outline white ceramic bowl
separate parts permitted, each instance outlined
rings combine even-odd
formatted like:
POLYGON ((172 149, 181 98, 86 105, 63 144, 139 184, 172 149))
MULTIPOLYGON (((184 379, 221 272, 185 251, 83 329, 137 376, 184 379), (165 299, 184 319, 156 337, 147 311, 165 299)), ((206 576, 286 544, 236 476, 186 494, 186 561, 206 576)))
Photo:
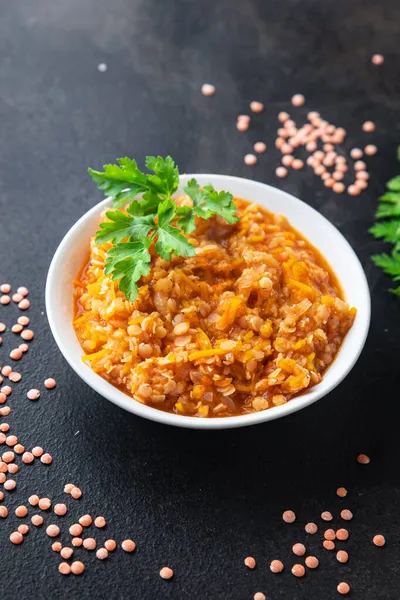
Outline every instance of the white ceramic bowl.
POLYGON ((185 175, 180 177, 180 192, 190 177, 195 177, 201 186, 211 183, 217 190, 227 190, 235 196, 260 204, 270 211, 284 214, 293 226, 307 238, 326 258, 338 277, 348 302, 358 310, 354 324, 347 336, 335 360, 320 383, 303 394, 284 405, 248 415, 205 419, 172 414, 141 404, 129 397, 95 373, 81 359, 83 352, 79 344, 72 325, 73 315, 73 281, 88 251, 90 239, 97 229, 101 212, 111 203, 107 199, 95 206, 80 218, 64 237, 54 256, 49 270, 46 287, 46 301, 47 315, 54 338, 65 358, 78 375, 91 387, 104 397, 127 411, 154 421, 176 426, 203 429, 216 429, 246 426, 279 418, 304 408, 325 396, 339 384, 353 367, 361 352, 367 336, 370 319, 370 297, 366 278, 359 260, 347 241, 331 223, 314 209, 289 194, 259 182, 223 175, 202 174, 198 175, 185 175))

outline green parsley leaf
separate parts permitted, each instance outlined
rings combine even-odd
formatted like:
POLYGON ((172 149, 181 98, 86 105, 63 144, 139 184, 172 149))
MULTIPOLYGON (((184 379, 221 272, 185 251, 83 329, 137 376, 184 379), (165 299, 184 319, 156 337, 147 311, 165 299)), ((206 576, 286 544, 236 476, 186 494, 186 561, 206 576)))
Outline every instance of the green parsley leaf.
POLYGON ((209 211, 225 219, 229 224, 233 224, 239 221, 239 218, 235 215, 236 209, 233 200, 232 194, 224 191, 219 192, 219 193, 214 190, 213 186, 209 185, 204 187, 204 191, 206 194, 206 206, 209 211))
POLYGON ((139 281, 141 277, 149 274, 151 265, 151 256, 148 249, 151 242, 150 239, 145 238, 134 242, 120 243, 116 244, 107 254, 107 259, 105 271, 108 274, 112 273, 112 279, 119 281, 118 285, 120 290, 123 291, 128 300, 132 301, 136 300, 138 293, 137 281, 139 281))
POLYGON ((391 275, 394 280, 396 281, 400 280, 400 255, 394 253, 390 255, 383 253, 372 257, 373 262, 383 270, 386 274, 391 275))
POLYGON ((171 197, 179 186, 179 171, 171 157, 149 156, 146 160, 146 168, 152 172, 146 174, 140 171, 135 160, 127 158, 120 158, 117 165, 104 165, 104 172, 88 170, 99 188, 112 198, 113 206, 118 207, 132 200, 125 209, 117 208, 106 213, 107 221, 100 223, 95 239, 97 244, 113 243, 106 256, 105 273, 118 282, 119 287, 131 302, 137 298, 138 290, 137 283, 141 277, 149 273, 151 265, 150 245, 155 242, 154 250, 162 259, 170 261, 173 255, 187 257, 195 255, 195 248, 184 234, 190 234, 195 228, 195 218, 209 219, 212 215, 218 215, 231 224, 237 223, 236 208, 231 194, 223 191, 218 193, 211 185, 200 188, 196 180, 190 180, 185 189, 193 203, 192 207, 186 206, 178 207, 171 197), (140 194, 141 198, 137 200, 133 199, 140 194))
POLYGON ((400 297, 400 286, 396 287, 398 288, 390 288, 389 291, 395 295, 400 297))
POLYGON ((389 243, 398 244, 400 240, 400 219, 387 220, 389 221, 378 222, 369 230, 372 235, 377 239, 381 238, 384 241, 389 243))
POLYGON ((189 211, 187 206, 177 210, 179 214, 183 215, 179 222, 183 230, 187 233, 191 233, 195 228, 195 217, 207 219, 214 215, 222 216, 228 223, 233 224, 237 222, 239 218, 235 215, 236 209, 231 194, 223 191, 219 193, 214 190, 213 186, 208 185, 201 189, 195 179, 191 179, 187 184, 184 190, 188 196, 192 199, 193 206, 189 211))
POLYGON ((154 172, 156 175, 147 175, 147 182, 152 191, 161 195, 165 198, 169 198, 177 190, 179 183, 179 172, 172 158, 168 156, 164 159, 161 157, 148 156, 146 159, 146 165, 149 170, 154 172))
MULTIPOLYGON (((379 254, 372 257, 373 262, 395 281, 400 281, 400 175, 393 178, 386 184, 388 191, 379 198, 379 205, 376 214, 377 219, 385 219, 375 223, 370 229, 370 233, 375 237, 393 245, 391 254, 385 253, 379 254)), ((389 291, 400 297, 400 286, 389 291)), ((397 156, 400 161, 400 145, 397 150, 397 156)))
POLYGON ((389 190, 394 191, 400 191, 400 176, 397 176, 388 181, 386 185, 389 190))
POLYGON ((387 202, 397 204, 395 203, 400 203, 400 193, 394 192, 387 192, 378 199, 382 202, 387 202))
POLYGON ((389 203, 381 203, 378 207, 378 208, 376 212, 376 218, 400 217, 400 202, 395 204, 389 203))
POLYGON ((110 221, 100 223, 100 228, 96 234, 96 243, 101 244, 110 241, 121 241, 124 239, 132 237, 146 237, 149 232, 154 228, 154 215, 147 215, 143 216, 139 214, 135 214, 135 207, 140 204, 135 201, 127 208, 133 212, 128 215, 119 210, 109 211, 105 214, 110 221))
POLYGON ((97 185, 99 189, 104 190, 106 196, 112 197, 113 206, 120 206, 128 199, 133 197, 148 190, 148 183, 144 174, 138 169, 136 161, 126 157, 118 159, 119 165, 108 164, 103 166, 104 172, 97 171, 89 168, 88 171, 97 185))
POLYGON ((160 255, 165 260, 170 261, 173 253, 177 256, 183 256, 187 257, 195 255, 195 248, 179 230, 179 229, 170 225, 171 220, 175 217, 176 205, 172 200, 165 200, 158 208, 158 221, 157 230, 158 240, 155 246, 156 253, 160 255))

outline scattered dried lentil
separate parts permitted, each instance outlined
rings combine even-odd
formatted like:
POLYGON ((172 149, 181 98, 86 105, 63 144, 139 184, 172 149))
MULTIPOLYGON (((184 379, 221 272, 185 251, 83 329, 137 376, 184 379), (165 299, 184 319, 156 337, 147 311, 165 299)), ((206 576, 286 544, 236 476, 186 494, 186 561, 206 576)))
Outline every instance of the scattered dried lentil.
POLYGON ((345 595, 349 593, 350 589, 350 588, 349 584, 345 582, 338 583, 337 590, 340 594, 345 595))
POLYGON ((60 529, 57 525, 53 524, 50 524, 46 529, 46 534, 50 537, 57 537, 60 533, 60 529))
POLYGON ((19 532, 17 531, 12 533, 11 532, 10 538, 9 538, 12 543, 18 545, 22 543, 24 538, 23 539, 23 535, 19 532))
POLYGON ((71 572, 76 575, 80 575, 84 572, 85 568, 84 564, 80 561, 74 561, 71 565, 71 572))
POLYGON ((129 553, 134 551, 136 547, 136 545, 134 541, 130 539, 125 539, 121 544, 121 546, 124 551, 129 553))
POLYGON ((303 577, 305 573, 305 569, 303 565, 299 564, 296 564, 292 567, 291 571, 294 576, 299 577, 303 577))
POLYGON ((349 534, 348 530, 342 528, 336 531, 336 538, 341 541, 344 541, 348 539, 349 535, 349 534))
POLYGON ((38 527, 42 525, 44 521, 43 517, 40 515, 33 515, 31 518, 31 523, 37 527, 38 527))
POLYGON ((325 521, 331 521, 333 518, 332 514, 329 511, 325 511, 321 513, 321 518, 325 521))
POLYGON ((61 552, 62 546, 61 542, 57 541, 53 543, 52 546, 51 545, 53 551, 58 553, 61 552))
POLYGON ((63 547, 61 550, 60 555, 61 553, 62 558, 67 559, 65 560, 70 559, 73 554, 73 549, 69 547, 63 547))
POLYGON ((293 545, 292 550, 295 555, 299 556, 303 556, 306 552, 306 547, 301 543, 297 543, 293 545))
POLYGON ((292 523, 296 520, 296 516, 294 512, 291 510, 286 510, 282 515, 282 519, 287 523, 292 523))
POLYGON ((347 563, 348 561, 348 554, 346 551, 340 550, 339 550, 336 555, 338 562, 343 563, 347 563))
POLYGON ((56 380, 52 378, 47 378, 44 382, 45 387, 48 389, 53 389, 56 385, 56 380))
POLYGON ((214 85, 208 83, 204 83, 201 87, 201 93, 205 96, 211 96, 215 94, 216 89, 214 85))
POLYGON ((307 556, 305 560, 305 563, 308 568, 314 569, 318 567, 319 565, 319 561, 316 557, 312 556, 307 556))
POLYGON ((323 547, 327 550, 331 551, 335 549, 335 544, 333 541, 329 540, 324 540, 323 543, 323 547))
POLYGON ((370 463, 370 459, 367 455, 363 454, 359 454, 357 458, 358 463, 365 465, 370 463))
POLYGON ((86 538, 84 539, 83 540, 83 547, 86 549, 91 551, 96 549, 97 544, 95 539, 93 538, 86 538))
POLYGON ((96 557, 101 560, 104 560, 108 558, 108 552, 106 548, 99 548, 96 552, 96 557))
POLYGON ((250 556, 246 557, 244 560, 245 567, 246 566, 251 569, 254 569, 256 565, 256 562, 254 558, 250 556))
POLYGON ((67 509, 68 510, 66 505, 62 503, 57 503, 54 507, 54 513, 58 516, 63 516, 67 513, 67 509))
POLYGON ((343 509, 340 514, 342 519, 347 521, 352 519, 353 518, 353 514, 350 510, 346 509, 343 509))
POLYGON ((116 547, 116 543, 114 540, 110 539, 108 541, 107 539, 105 543, 104 544, 105 548, 110 552, 114 551, 116 547))
POLYGON ((63 575, 69 575, 71 572, 71 568, 69 564, 65 562, 61 562, 63 563, 60 563, 58 568, 59 572, 63 575))
POLYGON ((160 570, 160 574, 159 572, 161 578, 167 580, 171 579, 173 577, 174 573, 172 569, 168 567, 164 567, 160 570))
POLYGON ((381 547, 385 545, 386 541, 384 536, 380 534, 378 534, 373 537, 373 542, 375 546, 381 547))

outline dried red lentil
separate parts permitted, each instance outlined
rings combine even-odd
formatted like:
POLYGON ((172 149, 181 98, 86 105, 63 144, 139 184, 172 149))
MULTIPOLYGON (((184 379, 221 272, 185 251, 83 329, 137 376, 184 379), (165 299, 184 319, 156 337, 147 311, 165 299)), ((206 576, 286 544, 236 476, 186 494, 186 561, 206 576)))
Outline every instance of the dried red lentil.
POLYGON ((28 391, 27 394, 28 399, 29 399, 33 401, 38 400, 40 396, 40 391, 36 389, 32 389, 28 391))
POLYGON ((350 589, 350 588, 349 584, 345 582, 338 583, 337 590, 340 594, 345 595, 349 593, 350 589))
POLYGON ((57 503, 54 507, 54 513, 58 516, 63 516, 67 513, 67 509, 68 510, 66 505, 62 503, 57 503))
POLYGON ((107 539, 105 543, 104 544, 105 548, 110 552, 114 551, 116 548, 116 543, 114 540, 110 539, 108 541, 107 539))
POLYGON ((26 524, 22 524, 18 526, 18 532, 22 534, 22 535, 26 535, 29 531, 29 526, 26 524))
POLYGON ((84 539, 83 540, 83 547, 88 550, 92 551, 96 549, 97 543, 95 539, 93 538, 86 538, 84 539))
POLYGON ((345 551, 341 550, 337 552, 336 557, 339 563, 347 563, 348 561, 348 553, 345 551))
POLYGON ((58 568, 59 572, 63 575, 69 575, 71 572, 71 567, 68 563, 64 562, 61 562, 58 568))
POLYGON ((82 491, 77 487, 73 487, 70 493, 73 498, 75 499, 79 499, 82 495, 82 491))
POLYGON ((357 458, 357 461, 361 464, 365 465, 370 463, 370 459, 367 455, 363 454, 359 454, 357 458))
POLYGON ((51 464, 53 460, 51 455, 48 453, 46 453, 42 455, 40 459, 43 464, 49 465, 51 464))
POLYGON ((318 567, 319 565, 319 561, 316 557, 312 556, 307 556, 305 560, 305 563, 308 568, 314 569, 318 567))
POLYGON ((40 515, 33 515, 31 518, 31 523, 37 527, 38 527, 42 525, 44 521, 43 517, 40 515))
POLYGON ((53 524, 50 524, 46 529, 46 534, 50 537, 57 537, 59 534, 60 536, 60 529, 57 525, 53 524))
POLYGON ((255 568, 256 564, 256 562, 254 558, 250 556, 249 556, 244 559, 244 563, 248 568, 253 569, 255 568))
POLYGON ((68 547, 63 547, 60 552, 61 557, 67 560, 71 558, 74 552, 72 548, 68 547))
POLYGON ((18 545, 22 543, 24 538, 23 539, 23 535, 19 532, 17 531, 12 533, 11 532, 10 538, 9 538, 12 543, 18 545))
POLYGON ((342 528, 336 531, 336 538, 341 541, 344 541, 348 539, 349 535, 349 534, 348 530, 342 528))
POLYGON ((17 517, 22 518, 26 517, 28 513, 28 510, 26 506, 20 505, 22 506, 18 506, 15 510, 15 513, 17 517))
POLYGON ((70 526, 69 531, 70 534, 75 537, 80 536, 83 530, 83 528, 81 524, 77 523, 70 526))
POLYGON ((335 544, 333 541, 329 540, 324 540, 323 543, 323 547, 327 550, 331 551, 335 549, 335 544))
POLYGON ((327 540, 331 540, 329 541, 335 540, 336 536, 336 534, 334 530, 332 529, 327 529, 324 533, 324 538, 327 540))
POLYGON ((56 382, 55 379, 51 378, 49 378, 44 381, 44 384, 47 389, 52 389, 56 386, 56 382))
POLYGON ((303 577, 305 574, 305 569, 303 565, 299 564, 294 564, 291 570, 291 571, 294 576, 299 577, 303 577))
POLYGON ((325 511, 321 513, 321 518, 325 521, 329 521, 333 520, 333 518, 332 514, 328 511, 325 511))
POLYGON ((376 546, 380 547, 384 546, 386 542, 384 536, 380 534, 378 534, 373 537, 373 542, 376 546))
POLYGON ((293 545, 292 550, 295 555, 299 556, 303 556, 306 552, 306 548, 303 544, 299 543, 297 543, 293 545))
POLYGON ((160 570, 160 574, 159 572, 161 578, 167 580, 171 579, 173 577, 174 573, 172 569, 168 567, 164 567, 160 570))
POLYGON ((294 512, 291 510, 286 510, 282 515, 282 519, 287 523, 292 523, 296 520, 296 516, 294 512))
POLYGON ((48 498, 41 498, 38 504, 40 509, 43 510, 48 510, 51 506, 51 500, 48 498))
POLYGON ((80 561, 74 561, 71 565, 71 572, 76 575, 80 575, 84 572, 85 568, 84 564, 80 561))
POLYGON ((106 521, 104 517, 100 516, 99 516, 95 518, 94 523, 95 527, 100 528, 104 528, 106 525, 106 521))
POLYGON ((74 537, 71 542, 74 547, 79 547, 83 545, 83 539, 79 537, 74 537))
POLYGON ((352 519, 353 518, 353 514, 350 510, 346 509, 343 509, 340 514, 342 519, 348 521, 352 519))
POLYGON ((130 539, 125 539, 121 544, 121 546, 124 551, 129 553, 134 551, 136 547, 136 545, 134 541, 130 539))
POLYGON ((62 546, 61 542, 57 541, 53 543, 52 546, 51 545, 53 551, 58 553, 61 552, 62 546))

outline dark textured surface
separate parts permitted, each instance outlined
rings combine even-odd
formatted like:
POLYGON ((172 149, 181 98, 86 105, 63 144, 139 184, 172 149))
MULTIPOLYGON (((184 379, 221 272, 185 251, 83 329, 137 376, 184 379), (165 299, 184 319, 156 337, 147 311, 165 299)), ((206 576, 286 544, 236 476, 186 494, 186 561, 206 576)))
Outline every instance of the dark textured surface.
MULTIPOLYGON (((24 378, 8 401, 14 412, 7 419, 27 447, 39 444, 52 453, 55 461, 49 469, 38 463, 17 473, 18 489, 6 499, 10 512, 32 492, 62 500, 62 486, 71 479, 85 490, 81 501, 70 504, 75 518, 84 512, 104 514, 108 521, 107 537, 133 536, 139 548, 133 556, 120 552, 104 564, 87 554, 85 576, 64 578, 56 572, 59 560, 43 530, 32 531, 21 547, 11 547, 7 536, 17 525, 13 514, 0 523, 1 600, 34 600, 63 598, 247 600, 260 590, 271 600, 330 600, 337 597, 336 584, 347 579, 359 600, 397 600, 400 595, 400 499, 398 425, 394 416, 398 393, 399 301, 385 292, 390 283, 370 264, 369 255, 380 247, 368 234, 378 194, 386 180, 396 172, 395 149, 399 141, 399 5, 397 0, 324 0, 243 1, 71 0, 50 3, 44 0, 0 0, 0 280, 30 287, 33 306, 29 311, 37 339, 20 366, 24 378), (274 173, 278 157, 273 145, 277 111, 290 107, 289 98, 298 91, 307 95, 307 107, 349 130, 348 148, 371 140, 379 146, 379 155, 371 161, 372 185, 358 198, 334 195, 307 171, 295 174, 278 184, 316 207, 340 229, 360 255, 374 296, 372 326, 366 348, 352 373, 339 388, 317 404, 286 419, 248 429, 217 432, 184 431, 154 424, 124 413, 86 387, 64 362, 51 336, 44 311, 44 285, 48 265, 61 238, 78 217, 101 198, 86 175, 86 169, 127 154, 141 160, 149 153, 173 154, 183 171, 231 173, 277 184, 274 173), (292 542, 304 540, 303 525, 324 510, 338 511, 346 506, 355 512, 348 546, 351 558, 347 565, 339 565, 315 537, 306 542, 321 561, 321 568, 298 581, 290 574, 292 542), (255 97, 265 102, 266 110, 247 134, 236 133, 235 118, 255 97), (54 392, 44 392, 38 403, 26 401, 25 391, 53 373, 59 384, 54 392), (265 139, 271 148, 252 171, 241 160, 256 139, 265 139), (276 578, 265 565, 276 556, 285 560, 286 572, 276 578), (217 84, 217 95, 206 100, 198 91, 204 80, 217 84), (297 525, 284 525, 279 517, 286 507, 297 511, 297 525), (159 568, 167 563, 176 570, 174 579, 167 583, 158 577, 159 568), (377 531, 387 535, 387 547, 379 551, 369 541, 377 531), (378 124, 376 135, 361 134, 360 123, 370 118, 378 124), (374 52, 386 54, 385 66, 376 69, 368 61, 374 52), (241 563, 247 554, 257 557, 258 568, 250 573, 241 563), (372 455, 371 465, 362 468, 354 459, 360 451, 372 455), (350 489, 344 501, 334 495, 339 484, 350 489), (109 65, 106 74, 96 70, 101 61, 109 65)), ((17 308, 0 306, 0 319, 12 324, 17 308)), ((5 363, 13 334, 7 333, 0 351, 0 363, 5 363)))

